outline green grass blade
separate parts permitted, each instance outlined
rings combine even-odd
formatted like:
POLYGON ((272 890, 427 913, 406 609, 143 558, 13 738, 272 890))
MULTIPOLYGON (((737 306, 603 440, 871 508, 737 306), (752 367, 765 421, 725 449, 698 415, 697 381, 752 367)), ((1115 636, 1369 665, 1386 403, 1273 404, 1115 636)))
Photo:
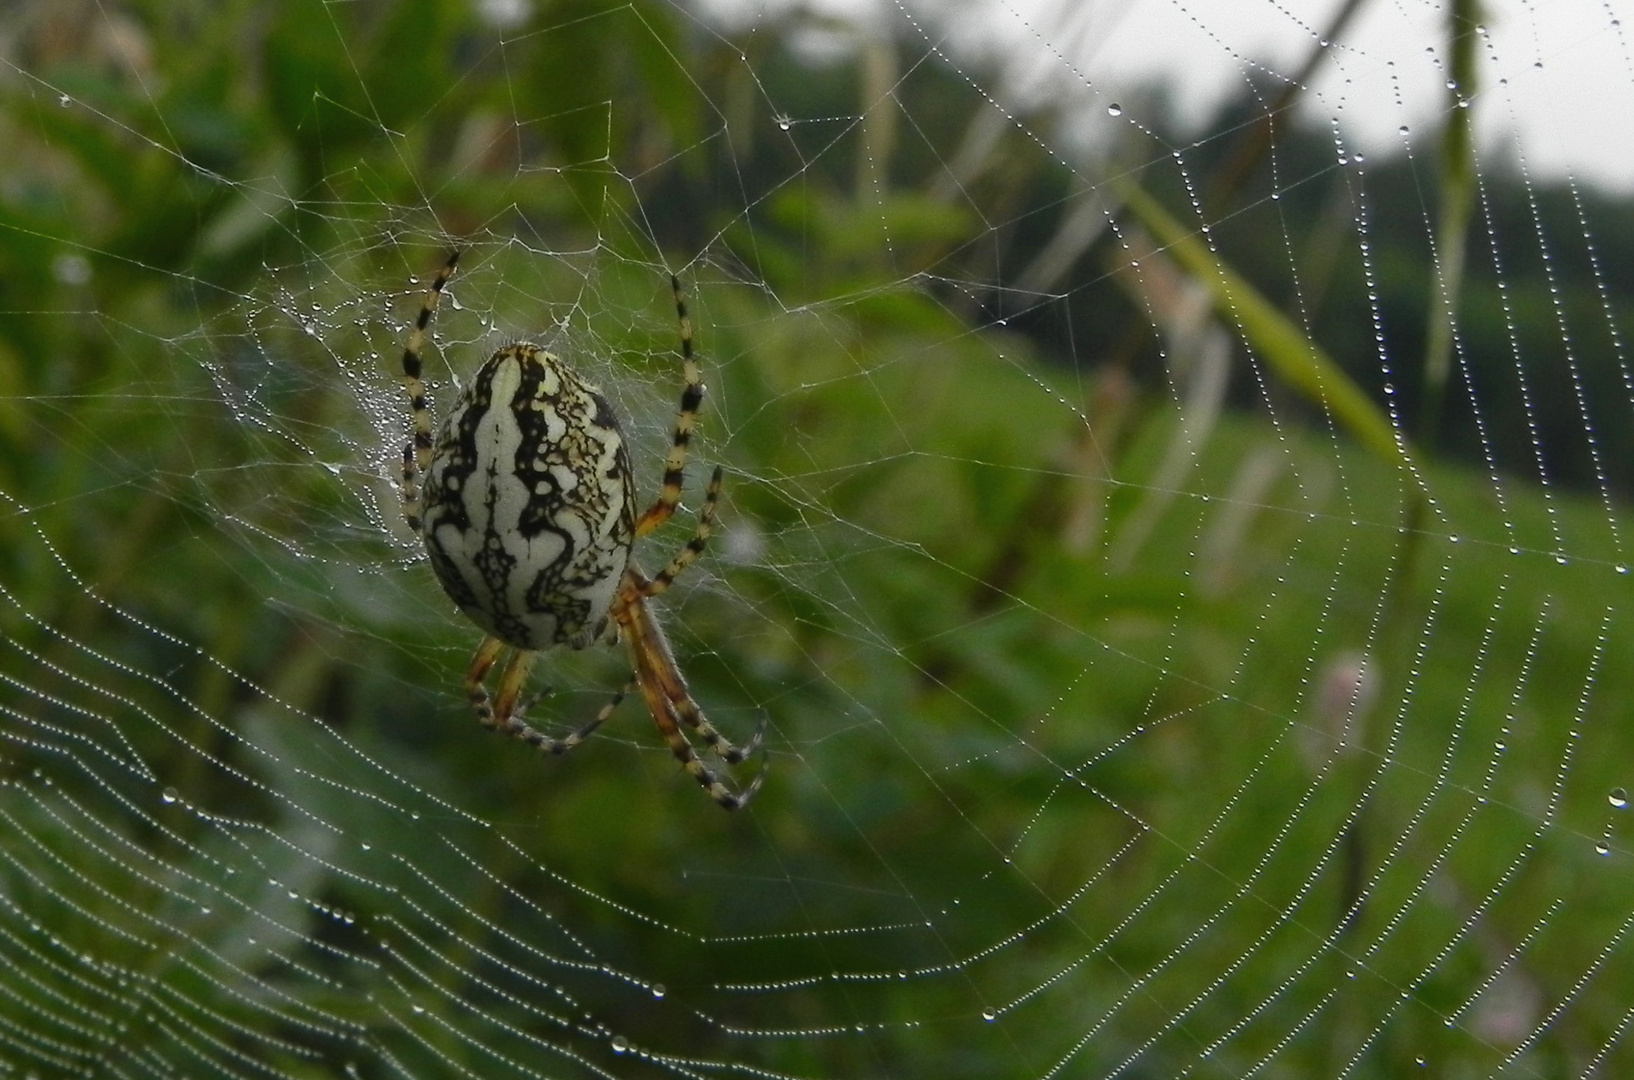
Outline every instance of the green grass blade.
POLYGON ((1402 468, 1411 463, 1403 440, 1385 414, 1323 350, 1244 279, 1231 270, 1209 248, 1167 214, 1157 202, 1132 185, 1121 191, 1127 206, 1179 264, 1210 289, 1216 311, 1222 319, 1236 325, 1247 343, 1280 379, 1326 409, 1337 422, 1371 452, 1402 468))

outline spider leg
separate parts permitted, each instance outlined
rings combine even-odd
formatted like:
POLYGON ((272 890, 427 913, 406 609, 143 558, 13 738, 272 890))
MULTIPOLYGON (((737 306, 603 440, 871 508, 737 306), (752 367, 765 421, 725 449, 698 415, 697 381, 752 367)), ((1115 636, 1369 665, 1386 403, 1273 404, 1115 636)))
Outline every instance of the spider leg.
POLYGON ((603 706, 591 720, 562 739, 551 738, 544 742, 535 744, 542 750, 557 754, 567 753, 588 738, 607 720, 623 701, 630 691, 636 688, 637 682, 633 677, 603 706))
POLYGON ((683 688, 682 698, 671 698, 672 709, 679 720, 694 729, 716 755, 726 763, 736 765, 746 760, 761 748, 766 731, 767 721, 764 715, 750 740, 741 747, 734 744, 721 734, 706 718, 697 704, 683 688))
POLYGON ((659 730, 674 756, 682 766, 706 791, 717 804, 728 811, 742 808, 760 787, 765 775, 764 767, 747 788, 736 792, 699 758, 681 728, 673 703, 665 694, 644 653, 639 661, 637 683, 659 730))
MULTIPOLYGON (((715 755, 728 764, 739 764, 760 749, 765 733, 766 721, 764 717, 750 741, 741 747, 735 745, 710 723, 692 696, 665 637, 646 609, 642 600, 635 600, 642 605, 641 611, 632 619, 633 628, 641 635, 641 647, 650 660, 646 670, 649 682, 656 684, 669 704, 669 712, 675 719, 693 729, 715 755)), ((643 668, 637 667, 638 678, 643 674, 643 668)))
POLYGON ((411 529, 418 534, 420 528, 421 494, 418 477, 428 470, 433 448, 432 420, 422 377, 422 352, 427 334, 427 327, 445 286, 455 269, 460 253, 456 249, 437 274, 425 297, 414 327, 405 345, 402 360, 402 378, 409 397, 413 428, 412 440, 404 445, 400 491, 405 517, 411 529))
POLYGON ((507 734, 526 740, 531 729, 517 716, 517 707, 523 685, 538 654, 533 651, 514 647, 510 657, 501 671, 494 703, 494 725, 507 734))
POLYGON ((680 500, 689 444, 705 389, 700 369, 694 358, 691 320, 678 278, 672 275, 671 281, 680 330, 680 350, 683 362, 684 386, 672 436, 672 445, 667 457, 661 490, 655 502, 637 519, 636 537, 645 536, 660 526, 672 516, 680 500))
POLYGON ((505 646, 503 640, 490 636, 485 638, 478 647, 468 667, 465 678, 465 687, 468 699, 480 722, 485 728, 496 729, 499 725, 495 716, 490 696, 484 684, 487 675, 505 646))
MULTIPOLYGON (((569 752, 585 741, 612 715, 636 684, 633 677, 598 711, 592 719, 564 737, 555 737, 541 732, 521 720, 525 707, 521 706, 513 713, 505 730, 509 734, 520 739, 544 753, 559 755, 569 752)), ((529 700, 529 705, 541 695, 534 695, 529 700)))
POLYGON ((741 749, 728 742, 705 718, 691 697, 665 637, 647 608, 642 587, 647 581, 633 565, 626 573, 626 585, 617 606, 616 617, 625 628, 638 687, 661 734, 683 768, 725 809, 734 810, 744 806, 763 782, 765 766, 747 788, 736 792, 700 760, 680 725, 692 726, 721 759, 729 764, 739 763, 761 746, 765 722, 750 743, 741 749))
POLYGON ((500 638, 488 637, 479 647, 467 671, 466 690, 479 721, 484 727, 514 737, 546 753, 563 754, 577 747, 608 719, 636 684, 633 678, 588 722, 565 737, 559 738, 538 731, 523 719, 526 709, 550 691, 542 691, 519 703, 520 690, 538 653, 516 648, 502 668, 495 696, 491 698, 484 684, 489 672, 506 646, 500 638))
POLYGON ((700 509, 694 534, 685 547, 673 557, 663 569, 651 579, 643 578, 639 590, 644 597, 656 596, 669 588, 675 578, 703 553, 712 534, 723 478, 723 469, 717 465, 706 489, 703 504, 700 509))

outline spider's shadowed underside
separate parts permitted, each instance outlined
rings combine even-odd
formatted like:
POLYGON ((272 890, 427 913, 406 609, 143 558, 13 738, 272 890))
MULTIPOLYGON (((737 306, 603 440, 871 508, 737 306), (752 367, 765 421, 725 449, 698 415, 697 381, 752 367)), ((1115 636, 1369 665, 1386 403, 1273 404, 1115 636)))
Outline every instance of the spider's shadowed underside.
POLYGON ((648 576, 633 559, 633 542, 668 521, 679 504, 690 439, 705 388, 693 354, 691 324, 677 278, 671 278, 679 325, 684 384, 659 496, 639 516, 625 437, 609 401, 558 357, 530 343, 511 344, 495 353, 480 367, 435 433, 421 370, 427 327, 459 259, 455 250, 431 284, 403 351, 402 375, 410 400, 413 435, 403 452, 401 491, 405 518, 426 547, 433 568, 446 593, 488 635, 478 647, 465 676, 466 691, 481 724, 558 755, 579 745, 610 716, 630 691, 638 689, 673 754, 719 805, 730 810, 746 805, 765 779, 765 765, 748 786, 736 790, 699 759, 682 726, 692 729, 724 763, 738 764, 761 747, 765 722, 741 748, 727 741, 697 706, 647 601, 663 592, 703 551, 713 530, 723 473, 714 469, 691 540, 655 575, 648 576), (576 648, 625 640, 632 662, 632 678, 590 721, 563 738, 547 735, 527 724, 520 694, 537 651, 560 644, 576 648), (494 693, 487 690, 487 676, 496 663, 501 665, 494 693))

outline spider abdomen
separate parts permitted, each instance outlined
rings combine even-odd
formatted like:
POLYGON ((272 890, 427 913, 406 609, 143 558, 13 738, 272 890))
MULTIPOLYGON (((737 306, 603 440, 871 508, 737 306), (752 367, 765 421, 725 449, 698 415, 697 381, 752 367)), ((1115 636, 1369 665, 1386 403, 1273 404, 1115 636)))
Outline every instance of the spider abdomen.
POLYGON ((605 397, 552 354, 530 344, 517 344, 496 352, 478 371, 441 426, 423 482, 422 533, 433 567, 446 592, 476 624, 511 645, 534 651, 560 643, 582 648, 600 634, 630 556, 634 533, 634 494, 627 449, 616 417, 605 397))

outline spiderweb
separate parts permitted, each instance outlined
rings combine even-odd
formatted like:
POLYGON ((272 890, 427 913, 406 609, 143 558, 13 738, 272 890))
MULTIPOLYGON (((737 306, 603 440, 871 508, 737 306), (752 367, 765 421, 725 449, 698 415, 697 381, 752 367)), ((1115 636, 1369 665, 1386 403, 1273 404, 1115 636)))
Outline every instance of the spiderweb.
MULTIPOLYGON (((4 15, 0 433, 0 1062, 19 1076, 694 1076, 1622 1076, 1632 1064, 1634 881, 1626 818, 1634 735, 1626 502, 1632 484, 1628 180, 1604 145, 1627 143, 1633 66, 1616 4, 910 4, 833 10, 769 4, 291 4, 254 12, 165 5, 21 7, 4 15), (768 723, 769 780, 749 809, 723 815, 680 770, 634 700, 571 756, 547 758, 478 730, 460 685, 477 633, 441 594, 401 516, 395 479, 409 419, 396 361, 427 281, 453 245, 466 251, 434 324, 426 371, 439 416, 483 356, 517 338, 550 346, 604 388, 627 423, 643 497, 655 493, 681 382, 668 273, 686 285, 709 387, 687 486, 726 466, 721 532, 657 607, 698 701, 731 738, 768 723)), ((543 656, 530 721, 561 734, 588 718, 629 675, 620 650, 543 656)), ((639 549, 650 564, 687 542, 686 512, 639 549)))

